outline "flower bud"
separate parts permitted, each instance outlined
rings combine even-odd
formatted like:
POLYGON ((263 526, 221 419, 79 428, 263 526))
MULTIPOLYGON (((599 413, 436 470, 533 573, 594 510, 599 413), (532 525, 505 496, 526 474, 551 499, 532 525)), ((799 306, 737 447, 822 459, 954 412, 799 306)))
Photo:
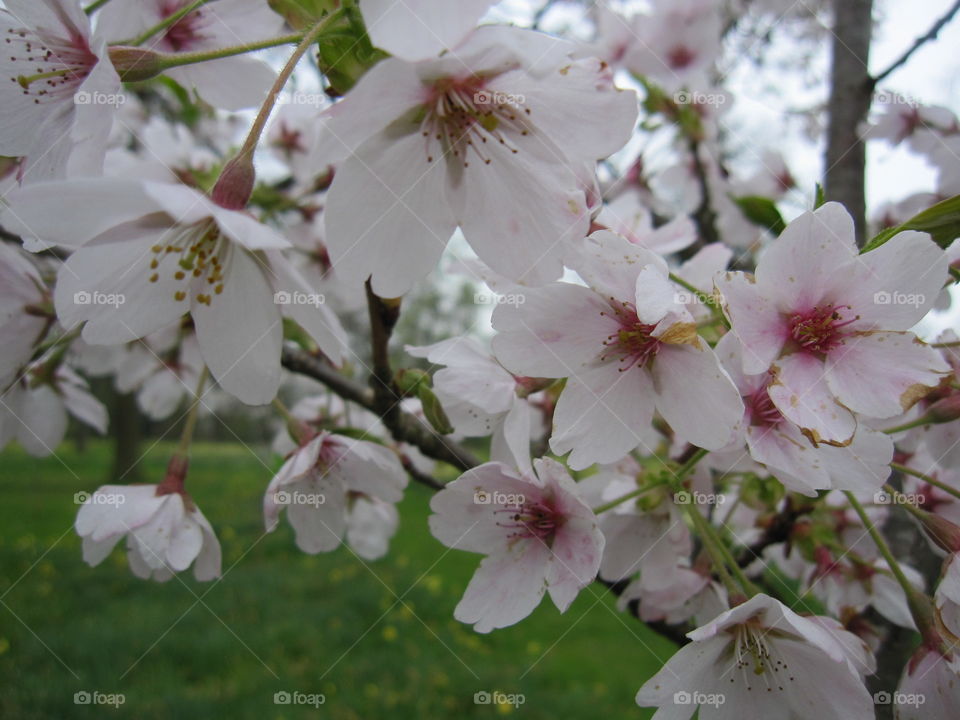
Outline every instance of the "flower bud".
POLYGON ((949 553, 960 552, 960 527, 938 515, 919 509, 914 514, 920 521, 927 534, 935 544, 949 553))
POLYGON ((960 419, 960 393, 955 393, 934 403, 928 408, 927 415, 931 422, 936 423, 942 423, 949 422, 960 419))
POLYGON ((109 48, 108 52, 110 60, 119 75, 121 80, 125 82, 136 82, 151 79, 161 74, 165 68, 162 54, 146 48, 123 46, 114 46, 109 48))
POLYGON ((229 161, 224 168, 211 193, 213 202, 226 209, 233 210, 241 210, 245 208, 251 197, 256 178, 256 174, 250 153, 243 152, 229 161))

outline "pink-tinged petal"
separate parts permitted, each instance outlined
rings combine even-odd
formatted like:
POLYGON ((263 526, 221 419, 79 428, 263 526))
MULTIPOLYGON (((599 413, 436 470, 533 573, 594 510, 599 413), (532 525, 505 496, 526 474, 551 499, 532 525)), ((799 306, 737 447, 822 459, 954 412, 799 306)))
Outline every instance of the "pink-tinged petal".
POLYGON ((99 488, 96 492, 100 497, 93 501, 84 503, 79 510, 75 523, 75 528, 79 536, 88 537, 95 543, 113 536, 119 537, 149 521, 163 503, 164 496, 156 496, 156 485, 107 485, 99 488), (106 502, 111 499, 117 502, 106 502))
POLYGON ((885 483, 891 472, 889 464, 893 459, 894 451, 893 439, 884 433, 875 431, 863 425, 858 428, 851 444, 845 447, 822 446, 819 450, 823 457, 823 464, 832 479, 832 488, 857 492, 872 492, 878 490, 885 483))
POLYGON ((292 247, 291 243, 287 240, 277 231, 259 222, 244 212, 224 209, 213 205, 211 209, 218 226, 224 235, 249 250, 267 250, 286 249, 292 247))
POLYGON ((895 705, 895 717, 899 720, 932 720, 936 718, 955 718, 960 702, 960 684, 956 667, 956 652, 949 658, 942 657, 937 651, 929 651, 922 645, 904 668, 897 691, 893 698, 895 705), (919 698, 923 698, 923 703, 919 703, 919 698))
POLYGON ((201 63, 174 68, 167 74, 189 90, 194 90, 205 101, 215 107, 230 111, 236 111, 257 106, 263 103, 276 77, 276 73, 266 62, 250 57, 230 57, 201 63))
POLYGON ((9 205, 2 213, 3 226, 22 237, 71 248, 79 247, 112 228, 133 221, 160 210, 160 206, 146 194, 141 186, 128 180, 102 178, 79 181, 61 181, 24 187, 10 193, 6 199, 9 205), (62 220, 66 217, 70 218, 69 224, 62 220), (50 212, 54 206, 57 212, 50 212))
POLYGON ((346 504, 344 496, 336 483, 310 483, 291 487, 290 499, 302 498, 305 502, 292 502, 286 506, 288 520, 295 533, 297 547, 302 551, 309 554, 332 551, 338 547, 346 530, 346 504), (309 495, 323 495, 323 502, 311 503, 309 495))
POLYGON ((209 522, 198 509, 192 511, 191 516, 201 529, 203 538, 203 545, 194 563, 194 576, 198 581, 205 582, 220 577, 221 573, 222 554, 220 545, 215 533, 209 522))
POLYGON ((630 139, 638 114, 637 96, 633 90, 620 90, 614 87, 611 68, 597 58, 587 58, 562 64, 532 82, 529 75, 521 71, 507 73, 490 82, 489 86, 491 90, 522 98, 521 108, 530 111, 529 117, 570 159, 592 161, 604 158, 620 149, 630 139))
POLYGON ((547 545, 535 538, 516 542, 507 550, 485 557, 474 574, 454 612, 454 617, 459 621, 474 625, 475 632, 486 633, 494 629, 510 626, 527 617, 539 605, 547 586, 545 577, 551 552, 547 545))
POLYGON ((282 341, 282 321, 278 307, 272 302, 273 294, 260 262, 244 250, 235 249, 224 262, 225 287, 220 295, 213 295, 209 306, 194 299, 191 310, 202 355, 213 376, 224 390, 248 405, 268 404, 276 394, 281 376, 280 356, 282 341))
POLYGON ((281 305, 280 310, 299 324, 316 343, 321 351, 336 364, 342 363, 347 351, 347 341, 346 334, 336 315, 325 302, 325 298, 310 286, 297 268, 279 252, 269 251, 265 254, 268 260, 274 289, 274 300, 285 297, 292 301, 281 305), (316 302, 302 302, 298 300, 313 300, 316 302))
POLYGON ((495 431, 491 439, 491 459, 517 468, 522 472, 530 472, 532 468, 530 455, 531 425, 533 421, 533 410, 526 401, 516 398, 514 402, 495 431))
POLYGON ((160 236, 152 230, 142 236, 123 243, 85 247, 71 254, 59 271, 54 296, 58 317, 65 328, 72 328, 86 320, 83 336, 85 341, 92 344, 117 344, 131 341, 166 327, 177 321, 188 309, 186 302, 176 300, 175 292, 182 289, 183 283, 175 281, 172 271, 166 272, 153 283, 149 279, 154 273, 150 265, 155 256, 150 250, 160 236))
POLYGON ((730 643, 727 638, 717 637, 701 642, 691 643, 680 648, 666 663, 662 668, 641 687, 636 696, 636 702, 640 707, 661 706, 656 718, 668 718, 672 720, 686 720, 692 716, 698 705, 690 703, 682 704, 674 704, 674 693, 700 691, 705 686, 704 679, 715 674, 723 656, 728 650, 730 643))
POLYGON ((666 278, 668 271, 666 263, 658 254, 643 246, 632 243, 625 238, 612 232, 601 230, 591 234, 585 242, 576 245, 565 262, 573 269, 603 298, 624 301, 635 297, 637 292, 637 276, 641 269, 650 266, 666 278))
POLYGON ((822 458, 817 449, 812 446, 789 421, 784 421, 781 428, 765 427, 748 427, 746 431, 746 439, 751 458, 765 466, 790 490, 812 497, 817 495, 817 490, 831 488, 830 477, 823 467, 822 458), (785 431, 790 429, 794 432, 785 431))
POLYGON ((433 269, 455 228, 455 221, 446 202, 446 168, 441 157, 430 160, 421 135, 416 131, 400 138, 386 131, 363 145, 339 167, 327 198, 327 207, 324 215, 328 246, 335 270, 345 283, 361 284, 370 276, 374 292, 383 297, 400 297, 433 269), (364 199, 362 211, 358 211, 356 200, 359 196, 364 199))
MULTIPOLYGON (((581 240, 589 230, 589 214, 584 193, 579 187, 575 172, 560 150, 533 128, 525 137, 516 133, 504 143, 490 142, 483 144, 477 155, 468 154, 469 167, 462 167, 462 185, 451 193, 451 201, 458 205, 458 220, 467 241, 483 262, 496 272, 512 280, 531 285, 542 285, 559 278, 563 273, 562 259, 569 243, 581 240)), ((463 163, 463 157, 447 157, 449 163, 463 163)))
POLYGON ((492 340, 493 351, 497 359, 511 372, 532 377, 566 377, 590 370, 605 350, 604 341, 619 328, 610 305, 592 290, 579 285, 558 283, 528 291, 523 294, 524 303, 514 308, 502 303, 493 311, 492 324, 498 333, 492 340))
POLYGON ((652 364, 651 371, 656 399, 656 408, 680 438, 700 447, 715 450, 728 444, 743 417, 744 407, 740 394, 733 382, 721 366, 716 354, 704 342, 700 348, 688 345, 662 346, 652 364))
POLYGON ((509 544, 510 531, 498 523, 502 513, 497 512, 506 506, 493 500, 506 500, 509 495, 522 495, 526 498, 540 492, 540 488, 528 480, 529 476, 521 477, 516 470, 498 462, 489 462, 467 471, 456 480, 448 484, 431 498, 430 507, 434 514, 429 517, 430 529, 435 538, 448 547, 469 552, 486 553, 505 551, 509 544))
POLYGON ((819 649, 803 641, 785 640, 776 640, 777 648, 795 680, 785 685, 786 699, 795 717, 816 718, 823 720, 872 720, 876 717, 873 699, 858 675, 849 671, 845 665, 827 660, 819 649))
POLYGON ((202 529, 190 516, 184 516, 180 522, 175 526, 169 538, 169 543, 166 549, 165 558, 167 565, 173 570, 179 572, 188 568, 200 552, 204 542, 202 529))
POLYGON ((554 419, 554 432, 550 441, 551 450, 560 456, 572 451, 566 463, 574 470, 581 470, 594 463, 613 463, 635 448, 649 444, 649 430, 654 410, 653 383, 646 369, 634 368, 622 373, 617 363, 608 363, 595 369, 568 379, 556 407, 554 419))
POLYGON ((595 517, 585 507, 586 512, 575 515, 568 515, 563 526, 559 531, 551 547, 552 553, 546 579, 549 595, 560 612, 565 612, 576 597, 580 590, 593 581, 597 576, 604 548, 604 536, 600 531, 595 517))
POLYGON ((109 421, 109 416, 106 407, 94 396, 89 392, 85 383, 82 385, 69 382, 60 383, 59 388, 63 396, 63 402, 67 410, 71 415, 95 430, 101 434, 106 432, 109 421))
POLYGON ((351 548, 362 558, 369 560, 379 559, 387 554, 389 547, 389 541, 396 531, 399 523, 399 514, 394 505, 388 503, 361 498, 357 498, 353 501, 348 518, 347 541, 351 548))
POLYGON ((318 153, 327 162, 335 163, 347 157, 364 143, 410 110, 427 102, 428 92, 420 80, 413 65, 398 59, 387 59, 378 63, 365 74, 348 94, 322 115, 326 122, 321 132, 318 153))
POLYGON ((45 457, 51 454, 63 440, 68 424, 68 420, 62 397, 49 385, 45 384, 26 391, 23 395, 20 406, 17 411, 17 439, 29 455, 36 457, 45 457))
POLYGON ((343 448, 339 460, 332 465, 329 472, 338 477, 345 488, 358 491, 388 502, 399 502, 402 498, 402 491, 407 486, 408 477, 395 452, 391 449, 377 443, 356 440, 343 436, 333 436, 335 443, 343 448))
POLYGON ((848 407, 869 417, 886 418, 896 416, 907 410, 937 384, 950 368, 939 352, 923 343, 910 332, 878 332, 848 337, 843 344, 831 350, 826 359, 826 378, 832 392, 848 407))
POLYGON ((771 243, 761 256, 756 273, 757 283, 764 296, 773 298, 781 312, 806 311, 821 303, 825 293, 834 287, 838 278, 849 275, 848 265, 857 255, 852 218, 840 204, 831 202, 825 204, 814 212, 807 212, 792 221, 777 240, 771 243))
POLYGON ((437 56, 441 51, 453 49, 476 25, 482 16, 496 0, 462 0, 454 4, 446 0, 406 0, 399 2, 392 0, 362 0, 360 7, 372 43, 392 55, 411 61, 423 60, 437 56))
POLYGON ((784 417, 798 425, 812 442, 844 445, 850 442, 856 428, 856 421, 852 413, 835 399, 826 379, 827 372, 822 360, 804 352, 799 352, 780 358, 771 369, 775 378, 767 388, 770 398, 784 417))
POLYGON ((635 304, 637 317, 644 324, 655 324, 659 322, 669 313, 683 312, 682 303, 678 302, 678 292, 661 268, 654 265, 647 265, 640 269, 636 279, 635 288, 635 304))
POLYGON ((715 284, 722 295, 725 311, 731 323, 732 329, 743 346, 742 355, 743 369, 746 374, 764 373, 779 355, 789 335, 789 329, 772 298, 762 292, 755 281, 742 273, 729 273, 715 284))
POLYGON ((925 316, 934 306, 947 278, 948 257, 925 233, 908 231, 897 235, 880 247, 857 258, 843 278, 838 278, 838 287, 833 291, 834 305, 847 304, 859 319, 849 327, 858 330, 908 330, 925 316))

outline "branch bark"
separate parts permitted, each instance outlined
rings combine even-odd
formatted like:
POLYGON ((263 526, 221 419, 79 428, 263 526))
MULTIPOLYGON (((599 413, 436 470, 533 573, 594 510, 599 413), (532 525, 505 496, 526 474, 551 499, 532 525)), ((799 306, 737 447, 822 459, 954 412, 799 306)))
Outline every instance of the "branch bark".
POLYGON ((864 245, 866 234, 865 163, 865 146, 859 134, 859 127, 866 118, 871 104, 874 83, 868 72, 868 62, 871 39, 873 0, 833 0, 834 18, 826 153, 825 192, 826 198, 843 204, 853 217, 858 245, 864 245))
POLYGON ((896 70, 907 63, 913 54, 925 44, 936 39, 943 27, 951 21, 960 9, 960 0, 957 0, 950 9, 933 24, 928 32, 917 38, 911 46, 896 60, 887 68, 874 77, 872 82, 874 86, 882 81, 896 70))

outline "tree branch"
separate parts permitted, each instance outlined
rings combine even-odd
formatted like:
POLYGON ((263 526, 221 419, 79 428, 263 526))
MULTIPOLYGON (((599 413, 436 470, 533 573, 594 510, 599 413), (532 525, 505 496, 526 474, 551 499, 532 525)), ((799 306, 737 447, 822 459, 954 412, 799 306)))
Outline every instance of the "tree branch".
POLYGON ((951 21, 960 9, 960 0, 957 0, 949 10, 933 24, 928 32, 917 38, 911 46, 896 60, 886 69, 871 79, 873 87, 882 81, 900 67, 907 63, 913 54, 925 44, 936 39, 941 29, 951 21))

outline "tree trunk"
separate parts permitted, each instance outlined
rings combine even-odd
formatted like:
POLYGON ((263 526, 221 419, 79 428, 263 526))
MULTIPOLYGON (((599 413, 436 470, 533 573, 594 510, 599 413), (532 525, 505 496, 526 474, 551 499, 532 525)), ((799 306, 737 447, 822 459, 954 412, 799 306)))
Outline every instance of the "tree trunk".
POLYGON ((827 143, 825 159, 825 199, 842 203, 853 216, 859 245, 864 243, 866 235, 865 168, 865 146, 859 135, 859 127, 866 118, 870 107, 873 89, 868 68, 868 61, 872 30, 872 12, 873 0, 833 0, 834 25, 832 39, 832 58, 828 115, 827 143))
POLYGON ((113 441, 113 465, 110 472, 111 481, 115 483, 128 484, 140 481, 139 461, 140 457, 139 449, 142 433, 142 419, 133 394, 121 394, 112 389, 111 414, 111 434, 113 441))

